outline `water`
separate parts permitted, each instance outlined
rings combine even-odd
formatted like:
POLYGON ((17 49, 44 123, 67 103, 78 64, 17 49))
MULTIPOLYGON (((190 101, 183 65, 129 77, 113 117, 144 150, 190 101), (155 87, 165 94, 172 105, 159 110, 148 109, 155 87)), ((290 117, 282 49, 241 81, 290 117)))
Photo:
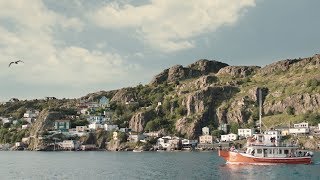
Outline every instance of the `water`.
POLYGON ((217 152, 144 152, 140 153, 128 152, 32 152, 2 151, 0 154, 0 179, 69 179, 151 179, 246 179, 320 179, 320 153, 315 153, 314 161, 314 165, 276 165, 262 166, 226 165, 223 159, 217 156, 217 152))

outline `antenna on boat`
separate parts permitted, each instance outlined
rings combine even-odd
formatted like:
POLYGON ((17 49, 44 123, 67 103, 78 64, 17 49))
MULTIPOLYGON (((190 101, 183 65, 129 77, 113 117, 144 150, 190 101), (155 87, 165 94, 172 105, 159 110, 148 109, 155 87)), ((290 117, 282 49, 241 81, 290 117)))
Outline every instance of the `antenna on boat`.
POLYGON ((260 124, 259 122, 260 128, 260 135, 262 131, 261 127, 262 121, 262 92, 260 87, 259 89, 259 120, 260 124))

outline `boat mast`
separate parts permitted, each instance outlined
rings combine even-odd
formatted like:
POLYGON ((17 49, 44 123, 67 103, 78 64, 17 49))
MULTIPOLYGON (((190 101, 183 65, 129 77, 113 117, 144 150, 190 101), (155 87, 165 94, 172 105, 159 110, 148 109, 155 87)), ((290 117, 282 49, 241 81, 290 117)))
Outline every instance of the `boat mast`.
POLYGON ((262 131, 261 127, 262 121, 262 92, 260 87, 259 89, 259 120, 260 124, 259 122, 260 128, 260 135, 262 131))

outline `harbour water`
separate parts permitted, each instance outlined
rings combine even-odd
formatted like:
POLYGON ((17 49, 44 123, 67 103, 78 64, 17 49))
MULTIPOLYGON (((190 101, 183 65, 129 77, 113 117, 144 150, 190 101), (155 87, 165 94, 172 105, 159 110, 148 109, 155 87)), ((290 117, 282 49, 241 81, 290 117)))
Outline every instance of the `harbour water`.
POLYGON ((35 152, 2 151, 0 154, 0 179, 69 179, 71 180, 76 179, 136 179, 260 179, 320 179, 320 153, 316 152, 314 158, 314 164, 310 165, 273 165, 263 166, 235 165, 226 165, 223 159, 217 156, 217 152, 143 152, 141 153, 127 152, 35 152))

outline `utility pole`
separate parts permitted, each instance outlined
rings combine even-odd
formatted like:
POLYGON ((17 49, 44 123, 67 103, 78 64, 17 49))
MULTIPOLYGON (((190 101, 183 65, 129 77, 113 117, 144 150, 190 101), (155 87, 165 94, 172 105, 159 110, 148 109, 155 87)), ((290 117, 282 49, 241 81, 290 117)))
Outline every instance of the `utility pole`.
POLYGON ((259 114, 260 128, 260 135, 262 131, 261 127, 262 121, 262 92, 260 87, 259 89, 259 114))

